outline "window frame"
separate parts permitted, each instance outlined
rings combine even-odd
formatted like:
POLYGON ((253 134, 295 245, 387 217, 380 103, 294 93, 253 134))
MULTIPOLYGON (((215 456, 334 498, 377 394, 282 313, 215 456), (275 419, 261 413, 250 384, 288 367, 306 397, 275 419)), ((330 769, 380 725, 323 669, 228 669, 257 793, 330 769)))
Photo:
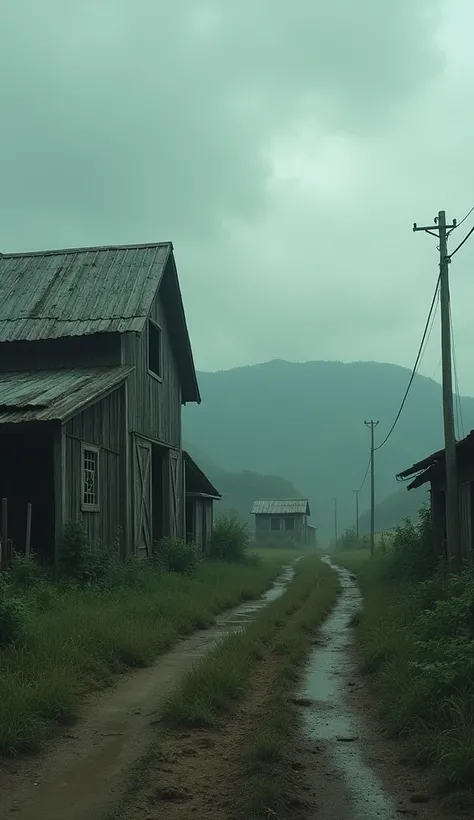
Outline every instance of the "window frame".
POLYGON ((86 512, 100 512, 100 456, 101 448, 96 445, 89 444, 85 442, 81 442, 81 511, 86 512), (97 503, 93 504, 87 503, 85 500, 85 460, 87 451, 95 453, 97 457, 96 460, 95 483, 96 494, 97 503))
POLYGON ((294 532, 296 528, 296 524, 295 519, 294 517, 287 517, 289 518, 285 518, 285 531, 288 532, 294 532), (292 527, 288 526, 288 525, 291 521, 292 527))
POLYGON ((277 517, 271 517, 270 520, 270 531, 273 532, 281 531, 281 519, 277 517), (273 522, 277 522, 278 523, 278 527, 273 527, 273 522))
POLYGON ((149 317, 147 328, 147 370, 149 375, 154 379, 160 383, 163 383, 163 330, 159 323, 149 317), (150 366, 150 329, 151 325, 159 334, 159 352, 160 374, 157 374, 150 366))

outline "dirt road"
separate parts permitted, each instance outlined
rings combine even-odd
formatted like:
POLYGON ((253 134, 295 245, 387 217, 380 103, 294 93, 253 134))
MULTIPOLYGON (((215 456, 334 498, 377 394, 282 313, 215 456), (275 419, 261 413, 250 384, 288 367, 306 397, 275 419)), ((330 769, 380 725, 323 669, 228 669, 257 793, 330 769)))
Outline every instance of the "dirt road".
POLYGON ((358 671, 351 620, 363 603, 354 578, 347 570, 335 567, 341 582, 342 594, 333 612, 320 630, 318 642, 311 654, 299 693, 304 727, 303 736, 294 756, 302 774, 301 785, 309 799, 304 815, 305 820, 393 820, 404 816, 427 820, 440 820, 448 816, 428 777, 400 762, 401 747, 386 738, 376 717, 373 699, 367 688, 368 683, 358 671))
POLYGON ((39 757, 0 765, 0 818, 13 817, 17 820, 99 820, 120 797, 129 779, 131 767, 155 738, 160 702, 172 689, 195 660, 201 657, 220 639, 249 623, 264 606, 281 595, 294 575, 294 569, 290 565, 261 599, 244 604, 219 617, 215 626, 181 641, 172 651, 160 657, 154 666, 131 674, 114 687, 89 700, 75 728, 52 744, 49 751, 39 757))

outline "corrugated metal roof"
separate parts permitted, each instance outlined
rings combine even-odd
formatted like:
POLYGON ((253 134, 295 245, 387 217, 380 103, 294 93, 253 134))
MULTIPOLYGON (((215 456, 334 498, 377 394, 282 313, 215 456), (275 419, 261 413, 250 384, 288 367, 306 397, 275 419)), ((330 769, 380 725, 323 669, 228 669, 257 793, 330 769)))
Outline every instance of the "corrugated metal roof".
POLYGON ((141 332, 173 247, 170 242, 141 245, 88 248, 0 255, 0 342, 32 340, 106 332, 141 332))
POLYGON ((70 370, 0 373, 0 424, 39 421, 65 420, 73 415, 90 402, 101 397, 124 381, 134 368, 130 366, 119 366, 112 368, 79 368, 70 370))
POLYGON ((310 515, 309 504, 308 499, 292 499, 287 498, 283 499, 261 499, 255 500, 252 507, 251 514, 301 514, 310 515))

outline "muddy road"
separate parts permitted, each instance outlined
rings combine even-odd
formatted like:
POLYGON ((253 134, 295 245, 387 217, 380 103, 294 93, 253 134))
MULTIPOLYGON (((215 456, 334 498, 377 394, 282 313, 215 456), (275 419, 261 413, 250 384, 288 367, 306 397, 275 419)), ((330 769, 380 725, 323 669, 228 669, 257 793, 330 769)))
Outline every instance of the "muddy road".
POLYGON ((358 660, 354 644, 354 631, 351 625, 352 617, 362 608, 362 598, 354 578, 347 570, 335 566, 325 559, 339 575, 342 591, 335 608, 319 631, 318 639, 311 653, 298 694, 304 733, 295 751, 296 765, 302 773, 300 787, 309 798, 303 815, 306 820, 395 820, 402 817, 415 817, 419 820, 439 820, 453 816, 445 811, 428 777, 400 762, 401 749, 397 743, 386 738, 377 719, 367 680, 358 672, 358 660))
POLYGON ((84 706, 82 716, 74 727, 51 745, 47 752, 35 758, 0 763, 0 818, 13 817, 17 820, 100 820, 121 796, 130 776, 130 769, 155 739, 160 703, 178 683, 182 675, 218 641, 251 622, 262 608, 283 594, 294 575, 294 566, 287 566, 277 580, 261 598, 241 605, 218 617, 214 626, 179 642, 173 650, 161 656, 152 667, 134 672, 119 681, 116 686, 88 699, 84 706))

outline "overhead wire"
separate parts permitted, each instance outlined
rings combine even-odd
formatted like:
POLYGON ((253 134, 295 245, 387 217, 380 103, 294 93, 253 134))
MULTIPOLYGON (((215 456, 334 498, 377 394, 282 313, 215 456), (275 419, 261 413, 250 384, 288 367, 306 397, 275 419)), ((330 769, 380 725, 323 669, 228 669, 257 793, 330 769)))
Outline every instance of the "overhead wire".
POLYGON ((386 444, 393 432, 398 422, 404 407, 424 352, 427 343, 431 334, 435 316, 435 306, 436 308, 439 292, 440 276, 439 274, 436 284, 427 319, 418 351, 417 355, 408 384, 395 419, 388 433, 382 442, 378 446, 374 448, 374 451, 379 450, 386 444))
POLYGON ((360 493, 364 486, 368 475, 371 462, 371 456, 369 456, 369 458, 366 470, 361 484, 359 488, 356 492, 357 494, 360 493))
POLYGON ((451 259, 460 249, 470 237, 474 232, 474 225, 464 238, 454 250, 450 253, 448 253, 448 258, 451 259))

